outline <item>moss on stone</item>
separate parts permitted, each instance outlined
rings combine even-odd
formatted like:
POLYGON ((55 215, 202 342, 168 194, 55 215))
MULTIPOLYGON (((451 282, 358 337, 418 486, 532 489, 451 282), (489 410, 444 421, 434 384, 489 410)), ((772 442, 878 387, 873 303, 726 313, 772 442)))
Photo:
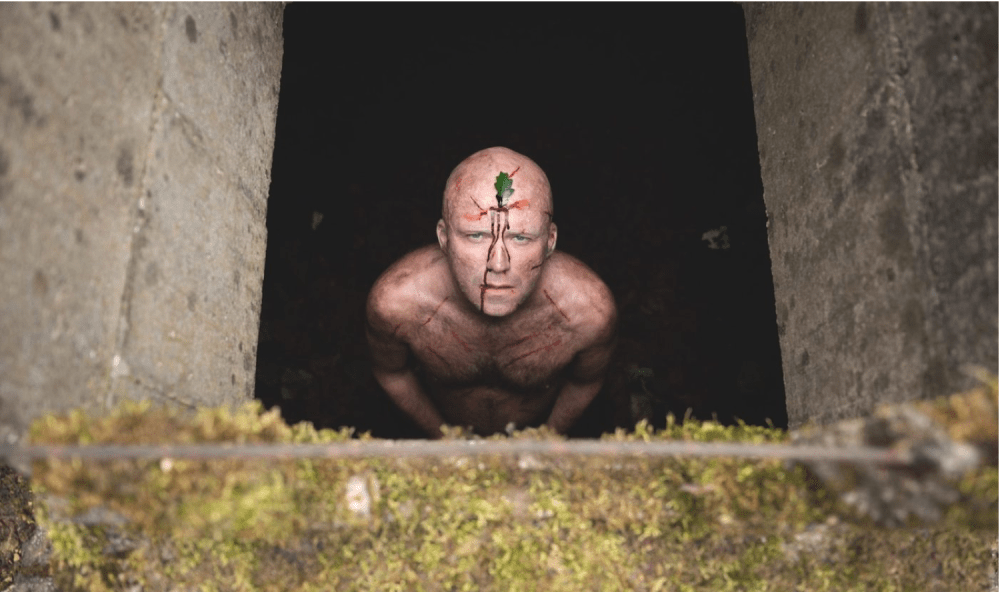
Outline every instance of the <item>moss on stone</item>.
MULTIPOLYGON (((444 459, 263 461, 259 460, 66 462, 35 462, 33 484, 41 502, 38 517, 53 541, 52 572, 60 589, 97 591, 142 586, 143 590, 661 590, 983 590, 996 567, 997 469, 993 463, 963 477, 957 487, 968 497, 948 510, 940 524, 891 529, 878 527, 851 512, 801 467, 767 460, 666 458, 565 458, 536 455, 529 458, 471 457, 444 459)), ((292 442, 313 443, 343 441, 353 437, 349 431, 316 430, 306 423, 288 427, 276 411, 263 412, 256 402, 237 409, 203 409, 194 415, 129 402, 102 419, 77 412, 36 421, 30 434, 34 443, 292 442)), ((786 441, 788 433, 763 427, 668 419, 667 429, 656 431, 641 423, 634 432, 606 435, 609 440, 786 441)), ((989 387, 932 405, 953 421, 983 422, 983 413, 969 414, 968 409, 993 408, 992 421, 964 433, 964 438, 996 437, 996 383, 989 387)), ((556 438, 555 434, 536 429, 515 433, 511 438, 556 438)))

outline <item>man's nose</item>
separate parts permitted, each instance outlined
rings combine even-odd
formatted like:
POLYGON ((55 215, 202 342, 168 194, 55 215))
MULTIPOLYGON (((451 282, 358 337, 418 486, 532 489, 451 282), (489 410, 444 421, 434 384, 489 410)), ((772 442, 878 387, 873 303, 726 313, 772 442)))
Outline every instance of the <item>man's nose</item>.
POLYGON ((489 271, 495 273, 502 273, 506 271, 510 268, 510 260, 509 253, 505 246, 502 238, 495 243, 488 256, 487 266, 489 271))

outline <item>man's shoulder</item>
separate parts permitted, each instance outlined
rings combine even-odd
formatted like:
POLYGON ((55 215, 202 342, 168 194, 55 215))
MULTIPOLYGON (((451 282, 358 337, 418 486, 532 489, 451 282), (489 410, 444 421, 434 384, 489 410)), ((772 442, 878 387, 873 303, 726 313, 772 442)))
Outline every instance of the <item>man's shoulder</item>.
POLYGON ((445 257, 437 245, 428 245, 407 254, 391 265, 375 282, 368 296, 368 312, 370 319, 373 315, 388 320, 406 318, 429 302, 440 300, 447 272, 445 257))
POLYGON ((602 279, 587 265, 575 257, 556 250, 549 258, 544 285, 547 294, 571 319, 579 319, 579 324, 599 333, 612 332, 617 321, 617 311, 612 293, 602 279))

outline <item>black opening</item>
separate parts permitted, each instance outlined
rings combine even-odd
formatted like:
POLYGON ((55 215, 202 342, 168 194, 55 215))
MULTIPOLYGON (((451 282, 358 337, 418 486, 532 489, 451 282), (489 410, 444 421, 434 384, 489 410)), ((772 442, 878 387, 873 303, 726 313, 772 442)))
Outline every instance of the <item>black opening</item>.
POLYGON ((383 395, 371 376, 363 330, 363 311, 368 289, 383 270, 409 250, 434 242, 443 185, 451 169, 470 153, 499 144, 528 155, 546 171, 553 188, 560 249, 580 258, 601 276, 616 296, 620 316, 619 353, 605 389, 571 435, 595 436, 609 429, 609 405, 614 396, 627 396, 661 426, 668 411, 682 416, 689 407, 695 417, 787 426, 743 15, 738 5, 318 5, 288 4, 284 14, 285 47, 267 224, 268 236, 255 395, 269 407, 278 405, 289 422, 308 420, 320 427, 352 426, 382 437, 416 437, 420 435, 383 395), (636 380, 628 369, 648 368, 653 376, 636 380))

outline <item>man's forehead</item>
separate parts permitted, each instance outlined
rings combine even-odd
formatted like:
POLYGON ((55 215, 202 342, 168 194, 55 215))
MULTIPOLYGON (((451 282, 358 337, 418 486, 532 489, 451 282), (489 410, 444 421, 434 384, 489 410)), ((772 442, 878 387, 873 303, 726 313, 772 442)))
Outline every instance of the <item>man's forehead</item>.
MULTIPOLYGON (((496 191, 491 185, 489 189, 480 190, 476 187, 463 188, 454 192, 446 198, 452 210, 466 213, 471 210, 476 211, 486 211, 499 209, 496 197, 496 191)), ((520 191, 516 189, 503 203, 503 210, 531 212, 536 211, 540 213, 547 211, 550 202, 548 195, 522 187, 520 191)))
POLYGON ((505 173, 509 178, 513 192, 504 202, 504 207, 551 215, 551 195, 548 180, 540 167, 528 158, 506 148, 498 147, 477 152, 465 160, 450 174, 444 194, 445 210, 465 215, 478 213, 498 206, 496 199, 498 174, 505 173))
MULTIPOLYGON (((515 195, 503 209, 506 214, 506 219, 512 231, 541 232, 549 221, 549 212, 540 205, 543 200, 518 199, 515 195)), ((450 210, 451 223, 462 229, 489 229, 491 225, 491 216, 495 216, 500 213, 495 201, 491 204, 487 202, 480 207, 469 198, 458 200, 458 204, 450 210)))

